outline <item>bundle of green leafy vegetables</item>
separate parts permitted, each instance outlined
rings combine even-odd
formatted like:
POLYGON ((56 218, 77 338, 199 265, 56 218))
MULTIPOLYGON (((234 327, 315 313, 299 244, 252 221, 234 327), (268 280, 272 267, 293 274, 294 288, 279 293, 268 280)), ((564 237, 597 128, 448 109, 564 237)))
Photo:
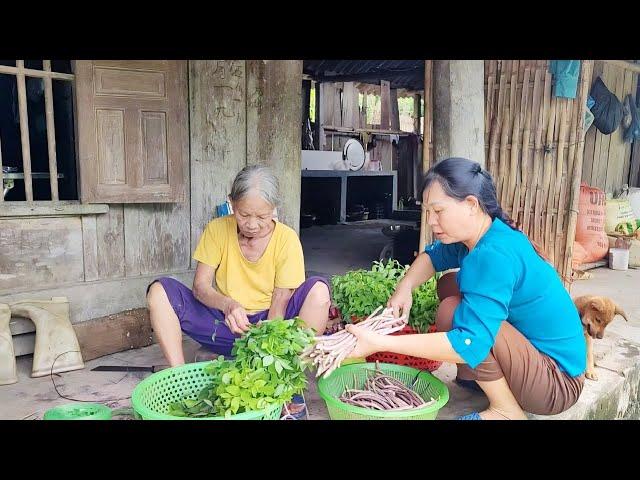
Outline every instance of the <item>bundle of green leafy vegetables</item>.
MULTIPOLYGON (((331 280, 333 298, 343 317, 344 321, 351 322, 353 318, 360 319, 366 317, 380 305, 385 305, 393 293, 399 281, 406 273, 409 267, 401 264, 396 260, 391 260, 385 263, 374 261, 371 270, 361 269, 347 272, 343 275, 334 275, 331 280)), ((412 291, 413 303, 407 325, 424 334, 435 321, 435 315, 439 302, 436 288, 439 274, 412 291)))
POLYGON ((294 395, 302 393, 308 383, 304 371, 307 365, 298 356, 314 339, 314 331, 306 327, 302 320, 297 317, 287 320, 280 318, 261 322, 251 327, 247 333, 235 341, 232 351, 233 359, 218 357, 205 367, 205 372, 211 374, 212 382, 200 392, 196 399, 187 399, 172 403, 169 407, 168 415, 182 417, 205 417, 220 416, 229 417, 236 414, 267 408, 276 403, 284 403, 290 401, 294 395))

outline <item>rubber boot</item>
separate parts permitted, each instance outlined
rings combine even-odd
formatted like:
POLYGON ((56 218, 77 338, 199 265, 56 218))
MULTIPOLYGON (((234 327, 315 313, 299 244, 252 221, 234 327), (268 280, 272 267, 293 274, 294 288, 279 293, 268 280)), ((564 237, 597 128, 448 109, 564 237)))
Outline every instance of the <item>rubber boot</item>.
POLYGON ((66 297, 54 297, 50 300, 29 300, 17 302, 10 305, 13 315, 29 318, 34 322, 36 329, 36 338, 33 358, 32 377, 42 377, 50 374, 82 369, 84 365, 80 351, 80 347, 69 317, 69 304, 66 297))
POLYGON ((0 303, 0 385, 6 385, 15 383, 19 380, 17 379, 16 364, 12 336, 9 326, 11 315, 9 305, 0 303))

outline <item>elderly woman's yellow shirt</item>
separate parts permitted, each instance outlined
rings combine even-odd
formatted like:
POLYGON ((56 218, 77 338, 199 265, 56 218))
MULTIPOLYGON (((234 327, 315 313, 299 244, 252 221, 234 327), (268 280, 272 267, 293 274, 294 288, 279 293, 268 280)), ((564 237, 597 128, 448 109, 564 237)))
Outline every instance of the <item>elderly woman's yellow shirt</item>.
POLYGON ((205 228, 193 256, 194 259, 216 269, 215 280, 218 291, 224 295, 232 298, 237 301, 250 313, 269 309, 274 288, 283 288, 296 289, 305 281, 304 257, 301 244, 298 237, 293 229, 277 221, 272 236, 262 257, 254 262, 247 260, 242 253, 238 242, 237 225, 233 214, 213 219, 205 228))

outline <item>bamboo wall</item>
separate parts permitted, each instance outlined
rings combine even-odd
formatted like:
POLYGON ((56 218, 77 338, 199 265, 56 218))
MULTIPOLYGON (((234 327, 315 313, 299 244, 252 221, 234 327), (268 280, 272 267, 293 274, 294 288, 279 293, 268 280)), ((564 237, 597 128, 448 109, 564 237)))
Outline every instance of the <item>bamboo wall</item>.
POLYGON ((552 79, 546 60, 486 60, 485 65, 485 135, 486 165, 496 182, 498 197, 503 208, 526 234, 540 246, 563 279, 565 286, 571 287, 571 260, 577 214, 577 206, 584 148, 583 122, 592 69, 592 61, 582 61, 580 78, 576 99, 555 98, 552 94, 552 79))

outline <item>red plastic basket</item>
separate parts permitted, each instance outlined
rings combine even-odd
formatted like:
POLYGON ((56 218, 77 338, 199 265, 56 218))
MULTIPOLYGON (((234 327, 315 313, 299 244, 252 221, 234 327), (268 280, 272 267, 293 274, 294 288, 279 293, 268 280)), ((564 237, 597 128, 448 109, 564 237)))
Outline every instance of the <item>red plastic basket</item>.
MULTIPOLYGON (((441 366, 442 362, 423 358, 388 352, 379 352, 365 358, 369 362, 374 362, 378 361, 382 363, 389 363, 408 366, 421 370, 425 370, 430 372, 436 370, 441 366)), ((390 335, 405 335, 419 333, 410 326, 406 326, 401 330, 390 335)), ((434 324, 428 330, 429 333, 437 332, 434 324)))

